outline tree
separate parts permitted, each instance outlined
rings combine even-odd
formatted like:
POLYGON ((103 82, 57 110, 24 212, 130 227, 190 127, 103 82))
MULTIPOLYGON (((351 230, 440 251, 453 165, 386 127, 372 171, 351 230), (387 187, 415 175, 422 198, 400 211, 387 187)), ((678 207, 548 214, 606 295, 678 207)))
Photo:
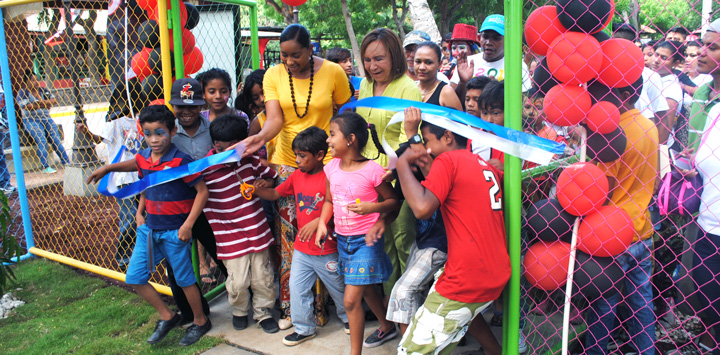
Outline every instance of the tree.
POLYGON ((391 3, 392 16, 399 36, 403 40, 405 36, 405 32, 403 28, 403 25, 407 17, 408 11, 408 0, 402 0, 402 3, 399 7, 396 0, 392 0, 391 3), (398 6, 401 10, 400 16, 398 16, 398 6))
POLYGON ((99 81, 100 77, 99 62, 100 58, 99 49, 100 45, 97 39, 97 34, 94 29, 95 23, 97 19, 97 10, 88 10, 88 19, 78 18, 77 23, 83 28, 88 45, 85 62, 88 70, 88 77, 91 81, 91 86, 96 87, 99 81))
POLYGON ((277 13, 281 14, 283 18, 286 25, 294 23, 294 16, 292 7, 291 7, 281 1, 279 5, 275 0, 265 0, 265 3, 270 6, 277 11, 277 13))
MULTIPOLYGON (((46 87, 51 88, 53 87, 53 83, 56 79, 56 71, 55 58, 58 56, 55 47, 43 45, 41 51, 44 64, 44 70, 46 87)), ((47 31, 44 40, 46 40, 58 32, 61 17, 59 9, 56 8, 52 9, 45 8, 42 12, 39 13, 38 20, 39 24, 43 24, 47 26, 47 31)))
MULTIPOLYGON (((357 39, 355 35, 354 29, 352 24, 352 20, 348 10, 347 0, 341 0, 343 16, 345 22, 348 35, 351 43, 353 55, 356 58, 360 58, 360 50, 357 39)), ((364 68, 362 65, 358 65, 358 72, 361 77, 365 76, 364 72, 364 68)))
POLYGON ((623 11, 629 15, 631 23, 633 22, 632 18, 637 17, 640 25, 644 25, 663 33, 667 32, 671 28, 677 26, 682 26, 686 28, 691 32, 699 28, 701 24, 701 10, 694 8, 691 3, 671 0, 644 0, 639 2, 639 11, 635 10, 637 5, 636 0, 618 0, 616 3, 616 16, 615 21, 621 22, 625 21, 622 17, 623 11))

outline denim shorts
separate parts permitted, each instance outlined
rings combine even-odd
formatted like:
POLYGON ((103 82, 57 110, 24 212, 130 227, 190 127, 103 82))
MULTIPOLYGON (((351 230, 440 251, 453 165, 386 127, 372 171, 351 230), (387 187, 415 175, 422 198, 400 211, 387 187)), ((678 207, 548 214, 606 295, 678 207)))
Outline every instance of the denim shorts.
POLYGON ((334 233, 334 237, 337 241, 340 265, 340 271, 344 276, 346 285, 369 285, 382 283, 388 280, 392 272, 392 265, 390 259, 383 249, 383 237, 370 247, 365 244, 365 235, 344 236, 334 233))

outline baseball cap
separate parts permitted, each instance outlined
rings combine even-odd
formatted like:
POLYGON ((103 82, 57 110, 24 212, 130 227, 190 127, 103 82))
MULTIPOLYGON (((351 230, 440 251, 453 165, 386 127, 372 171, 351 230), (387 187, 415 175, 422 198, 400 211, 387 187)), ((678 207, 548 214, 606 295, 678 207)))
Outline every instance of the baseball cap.
POLYGON ((711 32, 720 33, 720 19, 716 19, 708 25, 707 31, 711 32))
POLYGON ((413 30, 406 35, 403 43, 403 47, 408 47, 406 46, 414 44, 416 45, 424 42, 431 41, 431 37, 425 32, 417 30, 413 30))
POLYGON ((197 80, 190 78, 183 78, 177 80, 172 84, 170 104, 175 105, 181 105, 198 106, 203 105, 206 103, 203 97, 203 91, 201 85, 197 80))
POLYGON ((498 33, 504 37, 504 26, 505 24, 504 15, 494 14, 485 18, 483 22, 481 27, 480 32, 483 32, 487 30, 492 30, 498 33))

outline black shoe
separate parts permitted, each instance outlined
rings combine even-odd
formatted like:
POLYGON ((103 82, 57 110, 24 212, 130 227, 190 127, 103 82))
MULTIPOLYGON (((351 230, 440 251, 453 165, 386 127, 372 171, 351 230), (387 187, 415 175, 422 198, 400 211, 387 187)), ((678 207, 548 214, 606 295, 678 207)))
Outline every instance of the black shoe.
POLYGON ((345 333, 349 335, 350 333, 350 328, 349 323, 344 323, 344 329, 345 333))
POLYGON ((261 320, 260 325, 265 333, 275 333, 279 331, 278 323, 272 318, 268 318, 269 319, 261 320))
POLYGON ((166 337, 170 330, 171 330, 179 325, 182 319, 180 315, 176 313, 171 319, 166 321, 162 320, 159 320, 156 325, 155 329, 153 333, 146 341, 150 344, 155 344, 159 342, 166 337))
POLYGON ((199 340, 208 332, 209 332, 212 326, 210 319, 206 318, 207 320, 205 324, 201 326, 194 324, 187 328, 186 333, 182 340, 178 343, 182 346, 187 346, 193 344, 199 340))
POLYGON ((317 335, 314 333, 310 335, 301 335, 295 332, 293 332, 293 333, 283 338, 282 343, 288 346, 294 346, 299 344, 305 341, 313 338, 317 335))
POLYGON ((246 316, 234 316, 233 314, 232 322, 233 328, 236 330, 243 330, 247 328, 248 322, 248 317, 246 316))

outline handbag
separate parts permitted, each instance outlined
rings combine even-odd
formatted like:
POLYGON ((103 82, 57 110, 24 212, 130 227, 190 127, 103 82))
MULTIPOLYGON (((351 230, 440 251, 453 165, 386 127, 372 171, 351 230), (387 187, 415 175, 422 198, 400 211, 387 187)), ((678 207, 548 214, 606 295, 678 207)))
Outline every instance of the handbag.
POLYGON ((678 171, 674 169, 664 176, 658 195, 657 203, 661 215, 679 215, 681 216, 692 215, 699 212, 703 187, 703 180, 699 174, 691 178, 685 176, 678 171))

